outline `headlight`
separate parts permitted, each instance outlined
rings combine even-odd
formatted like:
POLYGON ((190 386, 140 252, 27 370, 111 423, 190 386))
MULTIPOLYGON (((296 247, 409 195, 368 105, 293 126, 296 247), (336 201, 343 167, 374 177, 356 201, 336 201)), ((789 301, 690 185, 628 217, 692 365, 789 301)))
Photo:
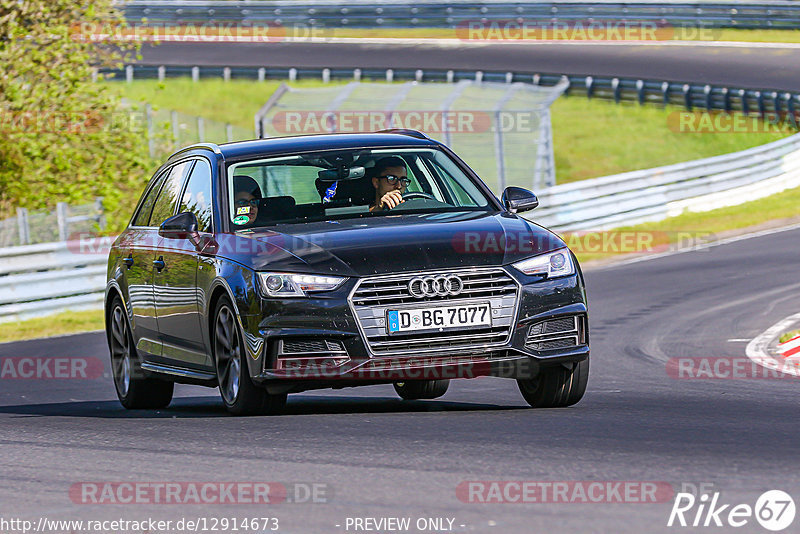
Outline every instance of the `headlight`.
POLYGON ((533 276, 538 275, 548 278, 554 278, 575 274, 575 268, 570 251, 566 247, 546 254, 541 255, 518 262, 512 265, 515 268, 525 274, 533 276))
POLYGON ((281 273, 265 273, 261 272, 256 274, 258 274, 264 294, 270 297, 305 297, 308 292, 327 291, 335 289, 341 285, 346 279, 342 277, 281 273))

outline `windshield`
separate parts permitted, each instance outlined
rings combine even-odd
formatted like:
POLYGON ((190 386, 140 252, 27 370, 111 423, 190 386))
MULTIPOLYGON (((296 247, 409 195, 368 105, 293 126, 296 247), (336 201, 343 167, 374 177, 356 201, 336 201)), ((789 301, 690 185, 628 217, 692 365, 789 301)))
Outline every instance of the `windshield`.
POLYGON ((490 211, 494 209, 486 196, 443 151, 432 149, 363 149, 277 157, 241 162, 229 165, 227 173, 231 221, 237 230, 277 224, 408 213, 467 211, 490 211))

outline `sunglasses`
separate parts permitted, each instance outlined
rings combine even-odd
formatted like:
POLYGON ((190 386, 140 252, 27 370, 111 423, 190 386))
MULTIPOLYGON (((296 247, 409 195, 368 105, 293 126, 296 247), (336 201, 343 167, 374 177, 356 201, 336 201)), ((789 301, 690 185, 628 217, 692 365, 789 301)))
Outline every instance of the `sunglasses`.
POLYGON ((408 186, 411 182, 411 180, 407 178, 407 176, 382 175, 381 175, 379 178, 385 178, 390 184, 394 184, 398 182, 403 186, 408 186))
POLYGON ((244 199, 240 199, 235 201, 235 206, 238 207, 244 207, 248 206, 253 207, 258 207, 259 200, 257 199, 252 199, 248 200, 244 199))

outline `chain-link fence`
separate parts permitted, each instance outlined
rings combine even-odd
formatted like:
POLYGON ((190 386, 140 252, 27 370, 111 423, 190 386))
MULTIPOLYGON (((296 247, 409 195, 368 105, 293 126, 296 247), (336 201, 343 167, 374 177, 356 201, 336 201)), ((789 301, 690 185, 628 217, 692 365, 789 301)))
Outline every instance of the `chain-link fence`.
POLYGON ((94 203, 82 205, 69 205, 65 203, 58 203, 55 210, 29 210, 25 208, 18 208, 16 216, 0 221, 0 248, 23 245, 64 241, 75 235, 96 232, 104 228, 105 222, 102 198, 97 198, 94 203))
POLYGON ((252 129, 209 119, 172 110, 154 110, 145 105, 145 113, 149 115, 149 120, 157 127, 161 126, 167 128, 169 133, 168 138, 172 139, 176 148, 200 142, 223 143, 250 139, 254 137, 252 129))
POLYGON ((209 142, 219 144, 229 142, 252 139, 254 134, 251 128, 213 120, 200 116, 192 115, 174 110, 153 108, 149 103, 132 103, 128 101, 123 101, 123 106, 127 115, 123 118, 125 126, 143 132, 148 141, 150 157, 159 158, 165 156, 182 147, 201 142, 209 142))
POLYGON ((260 137, 342 132, 372 132, 384 129, 403 128, 421 131, 453 148, 494 190, 498 192, 508 185, 540 188, 556 184, 549 105, 568 87, 566 80, 549 87, 518 83, 498 83, 463 80, 454 84, 409 82, 398 84, 352 82, 340 88, 302 89, 283 84, 255 116, 255 123, 260 137))

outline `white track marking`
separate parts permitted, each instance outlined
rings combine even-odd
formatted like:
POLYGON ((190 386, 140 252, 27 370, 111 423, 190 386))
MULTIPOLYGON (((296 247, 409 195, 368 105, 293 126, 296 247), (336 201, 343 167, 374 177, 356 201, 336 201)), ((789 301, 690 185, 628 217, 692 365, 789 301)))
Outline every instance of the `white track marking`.
POLYGON ((767 351, 768 345, 776 338, 786 331, 796 323, 800 321, 800 312, 786 318, 777 323, 755 338, 747 345, 746 350, 747 357, 757 364, 769 369, 778 370, 784 373, 800 377, 800 369, 785 365, 781 365, 779 361, 769 355, 767 351))

